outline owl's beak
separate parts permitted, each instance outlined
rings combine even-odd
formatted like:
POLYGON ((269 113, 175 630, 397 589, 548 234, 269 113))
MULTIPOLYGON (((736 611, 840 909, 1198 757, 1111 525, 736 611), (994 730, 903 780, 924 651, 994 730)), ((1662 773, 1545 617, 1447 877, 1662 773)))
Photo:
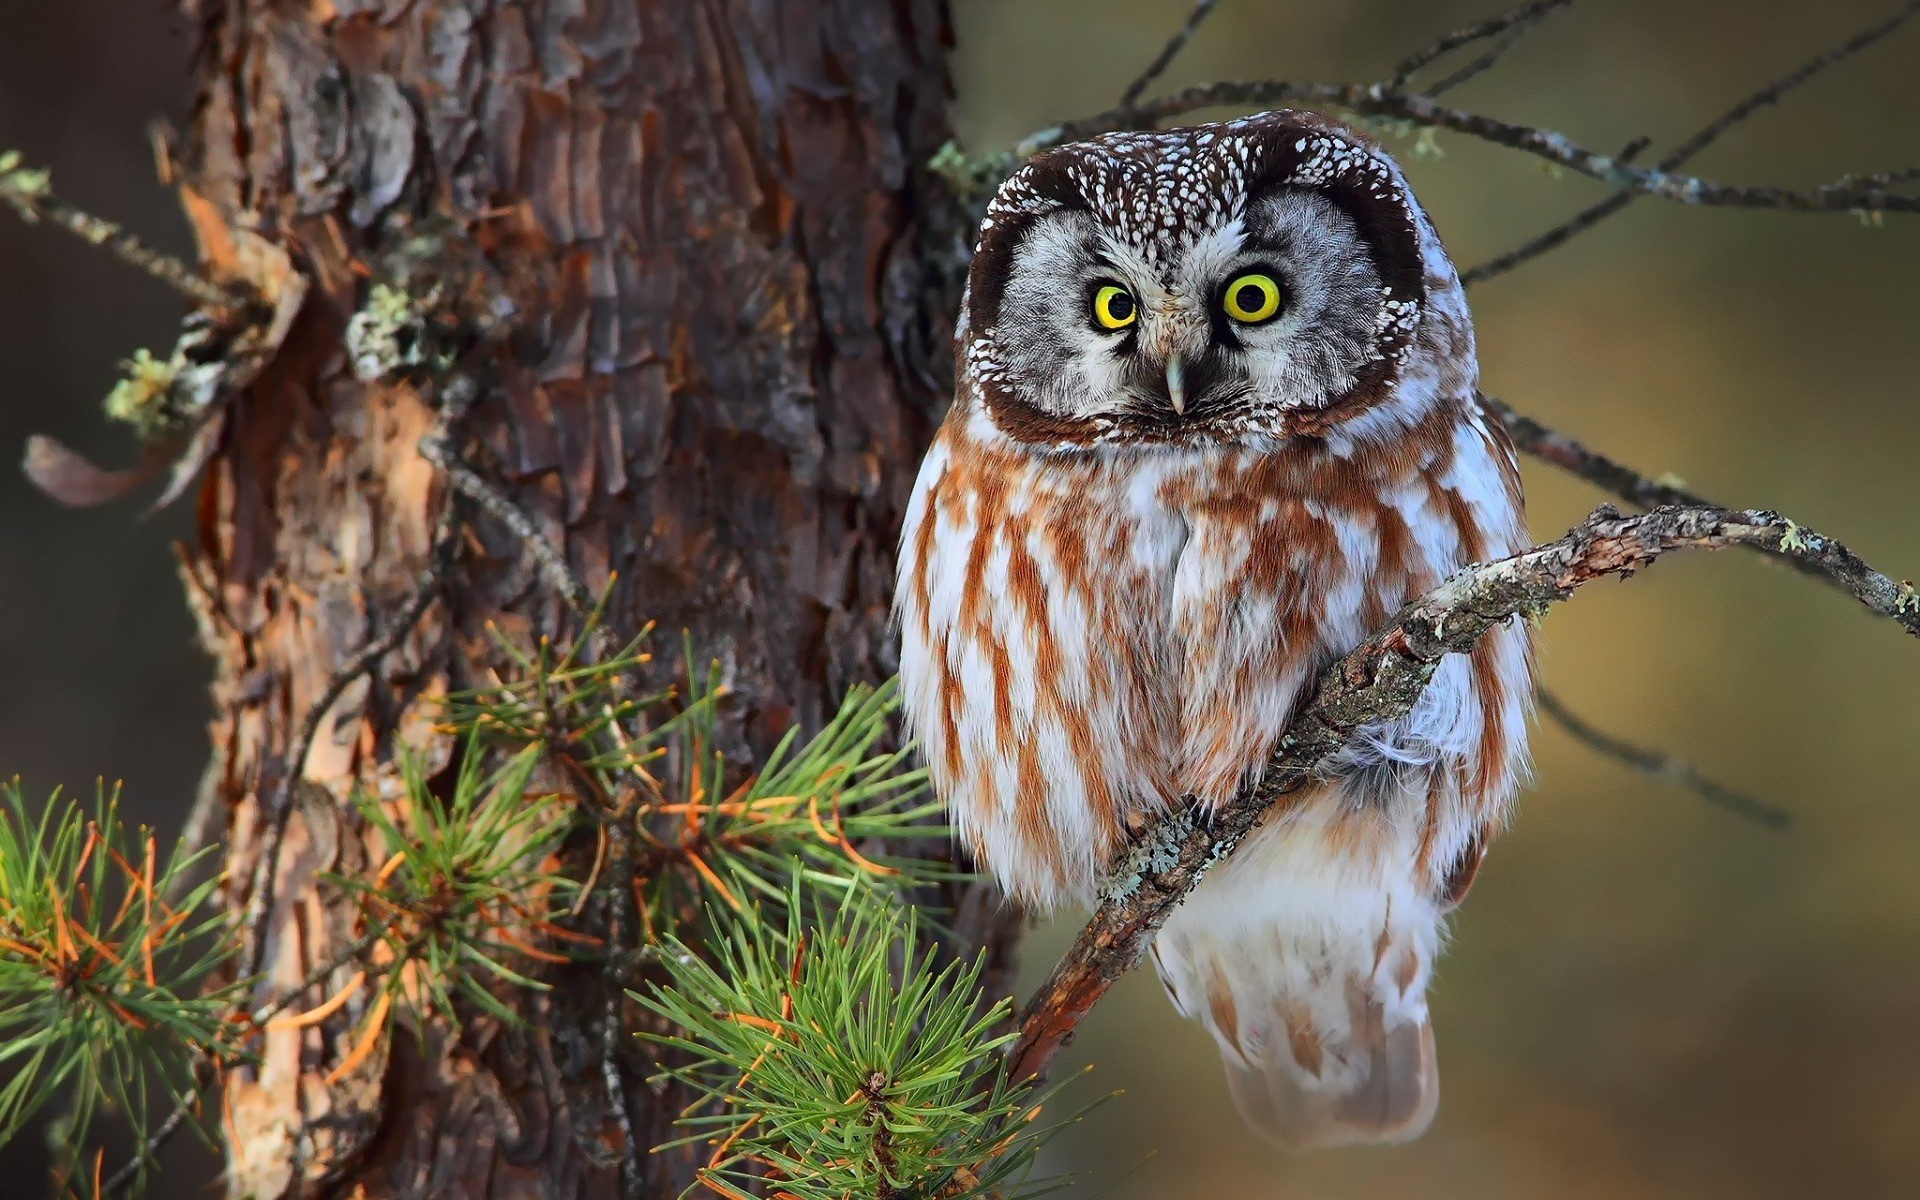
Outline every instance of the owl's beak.
POLYGON ((1176 352, 1168 358, 1165 370, 1165 376, 1170 402, 1177 415, 1184 415, 1185 408, 1184 379, 1184 369, 1185 365, 1181 356, 1176 352))

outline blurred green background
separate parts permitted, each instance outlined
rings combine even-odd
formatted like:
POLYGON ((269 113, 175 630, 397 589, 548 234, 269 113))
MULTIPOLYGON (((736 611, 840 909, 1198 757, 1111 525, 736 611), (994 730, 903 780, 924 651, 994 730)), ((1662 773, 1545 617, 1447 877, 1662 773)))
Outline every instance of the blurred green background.
MULTIPOLYGON (((1584 713, 1615 731, 1683 752, 1727 782, 1792 808, 1799 823, 1785 835, 1758 829, 1594 757, 1551 727, 1537 733, 1538 776, 1462 913, 1433 997, 1445 1084, 1438 1122, 1417 1145, 1286 1158, 1241 1130, 1206 1035, 1176 1018, 1149 975, 1129 978, 1093 1016, 1062 1065, 1095 1064, 1072 1097, 1125 1091, 1057 1142, 1053 1165, 1083 1172, 1080 1193, 1134 1198, 1222 1194, 1299 1198, 1920 1197, 1920 646, 1839 596, 1744 553, 1673 559, 1629 584, 1596 584, 1546 624, 1545 679, 1584 713)), ((1591 235, 1473 293, 1486 390, 1652 473, 1671 471, 1711 498, 1782 509, 1898 575, 1920 575, 1920 217, 1868 227, 1853 218, 1700 210, 1645 199, 1591 235)), ((204 757, 204 677, 166 549, 183 514, 137 523, 134 504, 74 513, 37 498, 10 469, 0 475, 0 762, 37 788, 124 776, 136 816, 177 821, 204 757)), ((1592 0, 1556 17, 1452 101, 1513 119, 1550 125, 1607 152, 1644 133, 1658 154, 1753 88, 1890 11, 1893 3, 1592 0)), ((0 142, 53 167, 63 193, 179 250, 185 231, 152 176, 143 123, 185 103, 184 45, 156 5, 8 5, 0 31, 0 142)), ((129 450, 97 415, 122 355, 169 341, 177 310, 170 296, 56 233, 27 231, 0 219, 0 441, 11 458, 27 431, 48 430, 111 461, 129 450)), ((999 148, 1050 122, 1107 107, 1188 11, 1187 0, 956 0, 955 121, 970 145, 999 148)), ((1920 22, 1760 115, 1694 164, 1711 179, 1804 185, 1920 161, 1920 22)), ((1229 77, 1377 78, 1407 51, 1499 3, 1224 1, 1162 86, 1229 77)), ((1599 185, 1443 134, 1444 157, 1402 160, 1458 263, 1475 263, 1605 194, 1599 185)), ((1601 499, 1583 486, 1529 465, 1534 533, 1555 536, 1601 499)), ((1037 931, 1025 953, 1034 980, 1074 932, 1067 921, 1037 931)), ((155 1195, 206 1194, 176 1174, 155 1195)), ((27 1179, 16 1148, 0 1178, 27 1179)))

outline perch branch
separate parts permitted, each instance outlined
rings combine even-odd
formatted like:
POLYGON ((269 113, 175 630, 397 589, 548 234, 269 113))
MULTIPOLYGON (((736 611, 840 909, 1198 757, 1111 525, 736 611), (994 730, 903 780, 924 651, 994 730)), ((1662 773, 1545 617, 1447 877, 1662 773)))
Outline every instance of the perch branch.
POLYGON ((1535 694, 1539 710, 1585 747, 1602 756, 1651 777, 1668 781, 1739 817, 1771 829, 1782 830, 1791 826, 1793 816, 1784 810, 1728 788, 1708 776, 1682 758, 1663 751, 1630 743, 1593 725, 1571 710, 1557 695, 1545 688, 1537 688, 1535 694))
MULTIPOLYGON (((1655 170, 1669 172, 1679 169, 1730 130, 1831 67, 1841 63, 1894 32, 1920 12, 1920 0, 1915 0, 1887 19, 1857 33, 1790 72, 1769 82, 1719 115, 1658 162, 1655 170)), ((1627 187, 1521 245, 1462 273, 1461 282, 1468 287, 1506 272, 1560 246, 1627 207, 1644 192, 1627 187)), ((1865 178, 1838 181, 1848 187, 1890 188, 1908 180, 1904 172, 1892 171, 1865 178)), ((1631 156, 1624 154, 1615 157, 1624 162, 1631 156)))
MULTIPOLYGON (((1258 783, 1199 821, 1190 802, 1145 832, 1111 874, 1096 913, 1022 1013, 1021 1034, 1009 1057, 1009 1078, 1044 1075, 1054 1055, 1112 983, 1141 959, 1155 931, 1210 867, 1229 856, 1258 821, 1314 777, 1320 766, 1361 731, 1406 717, 1439 663, 1447 654, 1467 651, 1493 625, 1566 599, 1580 586, 1605 575, 1628 575, 1674 549, 1750 546, 1784 556, 1826 562, 1850 551, 1774 513, 1690 505, 1665 507, 1627 518, 1606 505, 1561 538, 1503 560, 1467 567, 1432 592, 1404 608, 1391 624, 1326 671, 1283 735, 1258 783)), ((1869 588, 1854 593, 1872 608, 1869 588)))

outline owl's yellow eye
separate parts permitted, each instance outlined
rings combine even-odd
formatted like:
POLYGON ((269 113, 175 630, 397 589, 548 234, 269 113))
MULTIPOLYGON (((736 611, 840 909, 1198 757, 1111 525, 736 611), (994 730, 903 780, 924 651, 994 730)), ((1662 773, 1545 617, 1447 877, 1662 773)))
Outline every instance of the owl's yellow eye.
POLYGON ((1131 293, 1121 286, 1114 284, 1106 284, 1097 288, 1092 298, 1092 314, 1097 325, 1106 330, 1120 330, 1133 324, 1138 318, 1137 305, 1131 293))
POLYGON ((1282 301, 1282 291, 1278 282, 1272 275, 1255 271, 1238 276, 1228 284, 1222 296, 1222 306, 1226 314, 1235 321, 1245 324, 1257 324, 1271 320, 1279 314, 1282 301))

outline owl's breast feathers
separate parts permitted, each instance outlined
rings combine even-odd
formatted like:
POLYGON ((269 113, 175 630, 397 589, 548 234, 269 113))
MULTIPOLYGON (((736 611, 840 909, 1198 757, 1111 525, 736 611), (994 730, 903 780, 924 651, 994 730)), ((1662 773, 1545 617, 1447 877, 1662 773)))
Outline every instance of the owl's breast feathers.
MULTIPOLYGON (((1132 819, 1192 796, 1214 804, 1256 776, 1315 674, 1461 565, 1507 554, 1523 546, 1518 478, 1510 450, 1470 400, 1440 402, 1394 437, 1338 453, 1305 438, 1269 451, 1151 449, 1068 455, 1040 455, 993 437, 990 424, 956 410, 927 458, 907 517, 898 597, 908 715, 937 785, 969 847, 1010 893, 1038 906, 1090 897, 1132 819)), ((1441 669, 1413 717, 1374 736, 1345 766, 1351 794, 1417 796, 1421 862, 1442 889, 1496 820, 1522 758, 1529 659, 1525 631, 1505 630, 1441 669)))

